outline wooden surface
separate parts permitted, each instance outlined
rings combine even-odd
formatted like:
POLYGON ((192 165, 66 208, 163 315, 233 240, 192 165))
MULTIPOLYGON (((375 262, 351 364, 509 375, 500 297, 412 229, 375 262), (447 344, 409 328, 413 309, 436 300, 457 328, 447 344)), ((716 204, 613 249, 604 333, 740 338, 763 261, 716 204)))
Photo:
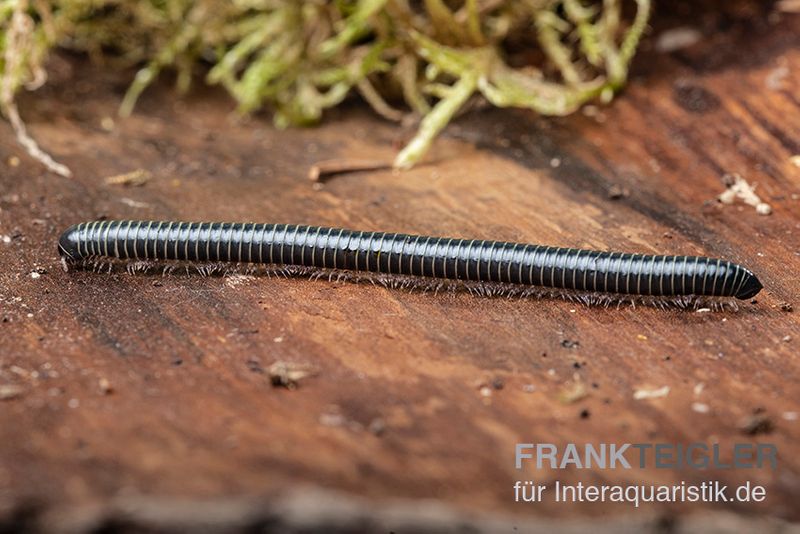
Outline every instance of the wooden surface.
POLYGON ((528 112, 484 109, 465 114, 437 142, 426 164, 404 173, 381 171, 342 175, 316 189, 306 176, 313 162, 334 157, 389 158, 412 133, 377 119, 357 103, 335 112, 317 129, 276 131, 265 116, 239 120, 225 94, 202 88, 179 100, 167 84, 146 93, 132 118, 111 122, 130 75, 110 76, 79 58, 57 57, 49 85, 22 100, 23 115, 37 139, 75 171, 71 181, 44 172, 17 147, 6 124, 0 124, 0 234, 10 242, 0 242, 0 384, 20 386, 17 396, 0 402, 0 512, 7 525, 63 510, 98 510, 127 498, 182 499, 271 498, 309 485, 360 497, 376 505, 388 499, 430 499, 472 514, 504 514, 522 522, 544 517, 667 517, 671 526, 687 512, 724 511, 797 520, 800 480, 800 404, 799 315, 781 308, 800 307, 800 169, 789 161, 800 148, 800 16, 770 17, 764 2, 737 2, 701 7, 679 2, 657 16, 626 92, 609 107, 563 119, 542 119, 528 112), (281 222, 506 240, 646 253, 703 254, 741 262, 756 272, 767 289, 735 313, 588 308, 567 302, 413 293, 364 285, 295 279, 64 273, 58 264, 55 239, 67 225, 97 217, 281 222), (775 443, 779 451, 779 470, 515 471, 514 443, 553 442, 775 443), (722 506, 530 505, 513 504, 511 486, 519 478, 576 483, 674 483, 714 479, 734 485, 750 480, 768 490, 766 503, 722 506), (715 204, 725 172, 740 173, 775 210, 761 217, 750 206, 715 204), (653 49, 659 32, 688 21, 705 33, 699 44, 667 55, 653 49), (272 386, 268 370, 276 360, 298 364, 313 371, 294 391, 272 386), (142 168, 154 175, 142 188, 107 185, 103 178, 142 168), (670 387, 666 397, 635 401, 634 391, 670 387), (747 435, 754 416, 768 422, 747 435))

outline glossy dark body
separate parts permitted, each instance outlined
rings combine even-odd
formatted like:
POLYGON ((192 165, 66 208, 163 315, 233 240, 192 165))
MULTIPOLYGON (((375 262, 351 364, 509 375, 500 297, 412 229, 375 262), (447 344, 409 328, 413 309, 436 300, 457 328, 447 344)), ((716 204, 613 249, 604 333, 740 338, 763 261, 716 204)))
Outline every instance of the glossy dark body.
POLYGON ((693 256, 666 256, 593 251, 494 241, 431 237, 381 232, 363 232, 336 228, 275 224, 144 221, 95 221, 72 226, 61 237, 58 248, 63 258, 73 261, 96 257, 163 261, 232 262, 301 266, 449 279, 518 284, 585 291, 654 296, 694 295, 750 298, 763 288, 755 275, 742 266, 725 260, 693 256))

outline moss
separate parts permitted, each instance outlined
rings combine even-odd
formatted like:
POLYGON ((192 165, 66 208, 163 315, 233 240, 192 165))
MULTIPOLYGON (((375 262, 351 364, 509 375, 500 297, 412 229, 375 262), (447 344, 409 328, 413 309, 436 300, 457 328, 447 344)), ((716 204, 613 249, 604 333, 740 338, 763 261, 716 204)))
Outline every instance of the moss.
POLYGON ((47 53, 56 46, 114 57, 116 66, 142 65, 121 104, 121 115, 132 113, 138 98, 166 67, 178 71, 178 89, 186 90, 199 63, 209 65, 206 83, 223 85, 245 113, 265 107, 272 109, 278 127, 312 124, 353 92, 358 92, 374 110, 390 120, 402 120, 408 113, 421 122, 417 134, 399 154, 394 165, 407 168, 418 162, 444 127, 473 95, 480 95, 495 106, 527 108, 548 115, 565 115, 593 98, 612 96, 626 81, 628 66, 650 14, 650 0, 635 0, 636 13, 630 22, 623 22, 621 0, 333 0, 141 0, 0 0, 0 108, 9 119, 15 112, 13 96, 23 85, 32 88, 43 82, 47 53), (541 51, 542 61, 531 65, 532 49, 541 51), (517 68, 508 66, 512 58, 517 68))

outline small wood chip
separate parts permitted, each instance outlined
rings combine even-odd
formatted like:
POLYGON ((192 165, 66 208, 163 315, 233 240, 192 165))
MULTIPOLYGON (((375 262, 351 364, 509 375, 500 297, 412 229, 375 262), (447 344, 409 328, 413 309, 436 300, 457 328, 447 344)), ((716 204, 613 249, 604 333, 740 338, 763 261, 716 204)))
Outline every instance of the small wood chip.
POLYGON ((701 32, 694 28, 686 26, 674 28, 664 31, 657 36, 655 47, 658 52, 669 53, 690 47, 699 42, 703 36, 701 32))
POLYGON ((583 382, 577 381, 565 387, 559 394, 559 401, 564 404, 572 404, 587 397, 589 393, 583 382))
POLYGON ((635 400, 655 399, 656 398, 666 397, 670 391, 670 386, 664 386, 657 389, 639 389, 635 391, 633 396, 635 400))
POLYGON ((130 172, 112 176, 105 178, 104 182, 109 185, 136 186, 141 186, 143 185, 152 179, 152 173, 143 169, 138 169, 130 172))
POLYGON ((0 400, 11 400, 20 397, 24 393, 24 389, 22 386, 13 384, 4 384, 0 386, 0 400))
POLYGON ((800 13, 800 0, 781 0, 777 3, 776 7, 778 11, 789 13, 800 13))

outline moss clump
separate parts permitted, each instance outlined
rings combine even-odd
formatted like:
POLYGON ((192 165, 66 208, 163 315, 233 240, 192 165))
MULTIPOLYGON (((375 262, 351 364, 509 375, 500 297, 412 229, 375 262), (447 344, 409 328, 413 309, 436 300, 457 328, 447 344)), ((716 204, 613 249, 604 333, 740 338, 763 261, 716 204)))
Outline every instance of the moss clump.
POLYGON ((187 89, 200 62, 210 65, 205 81, 226 87, 244 113, 265 107, 272 108, 277 126, 313 124, 321 119, 324 109, 335 106, 355 90, 381 115, 396 122, 410 116, 420 121, 418 133, 397 156, 395 166, 408 168, 420 160, 436 136, 473 95, 479 94, 495 106, 528 108, 547 115, 565 115, 593 98, 610 99, 626 80, 628 67, 650 15, 650 0, 631 0, 633 17, 625 23, 620 0, 290 0, 0 0, 0 107, 18 131, 25 132, 14 105, 14 93, 23 86, 33 89, 46 80, 44 66, 48 51, 57 46, 118 58, 113 64, 142 64, 120 107, 121 115, 130 114, 139 96, 165 67, 177 70, 179 90, 187 89))

